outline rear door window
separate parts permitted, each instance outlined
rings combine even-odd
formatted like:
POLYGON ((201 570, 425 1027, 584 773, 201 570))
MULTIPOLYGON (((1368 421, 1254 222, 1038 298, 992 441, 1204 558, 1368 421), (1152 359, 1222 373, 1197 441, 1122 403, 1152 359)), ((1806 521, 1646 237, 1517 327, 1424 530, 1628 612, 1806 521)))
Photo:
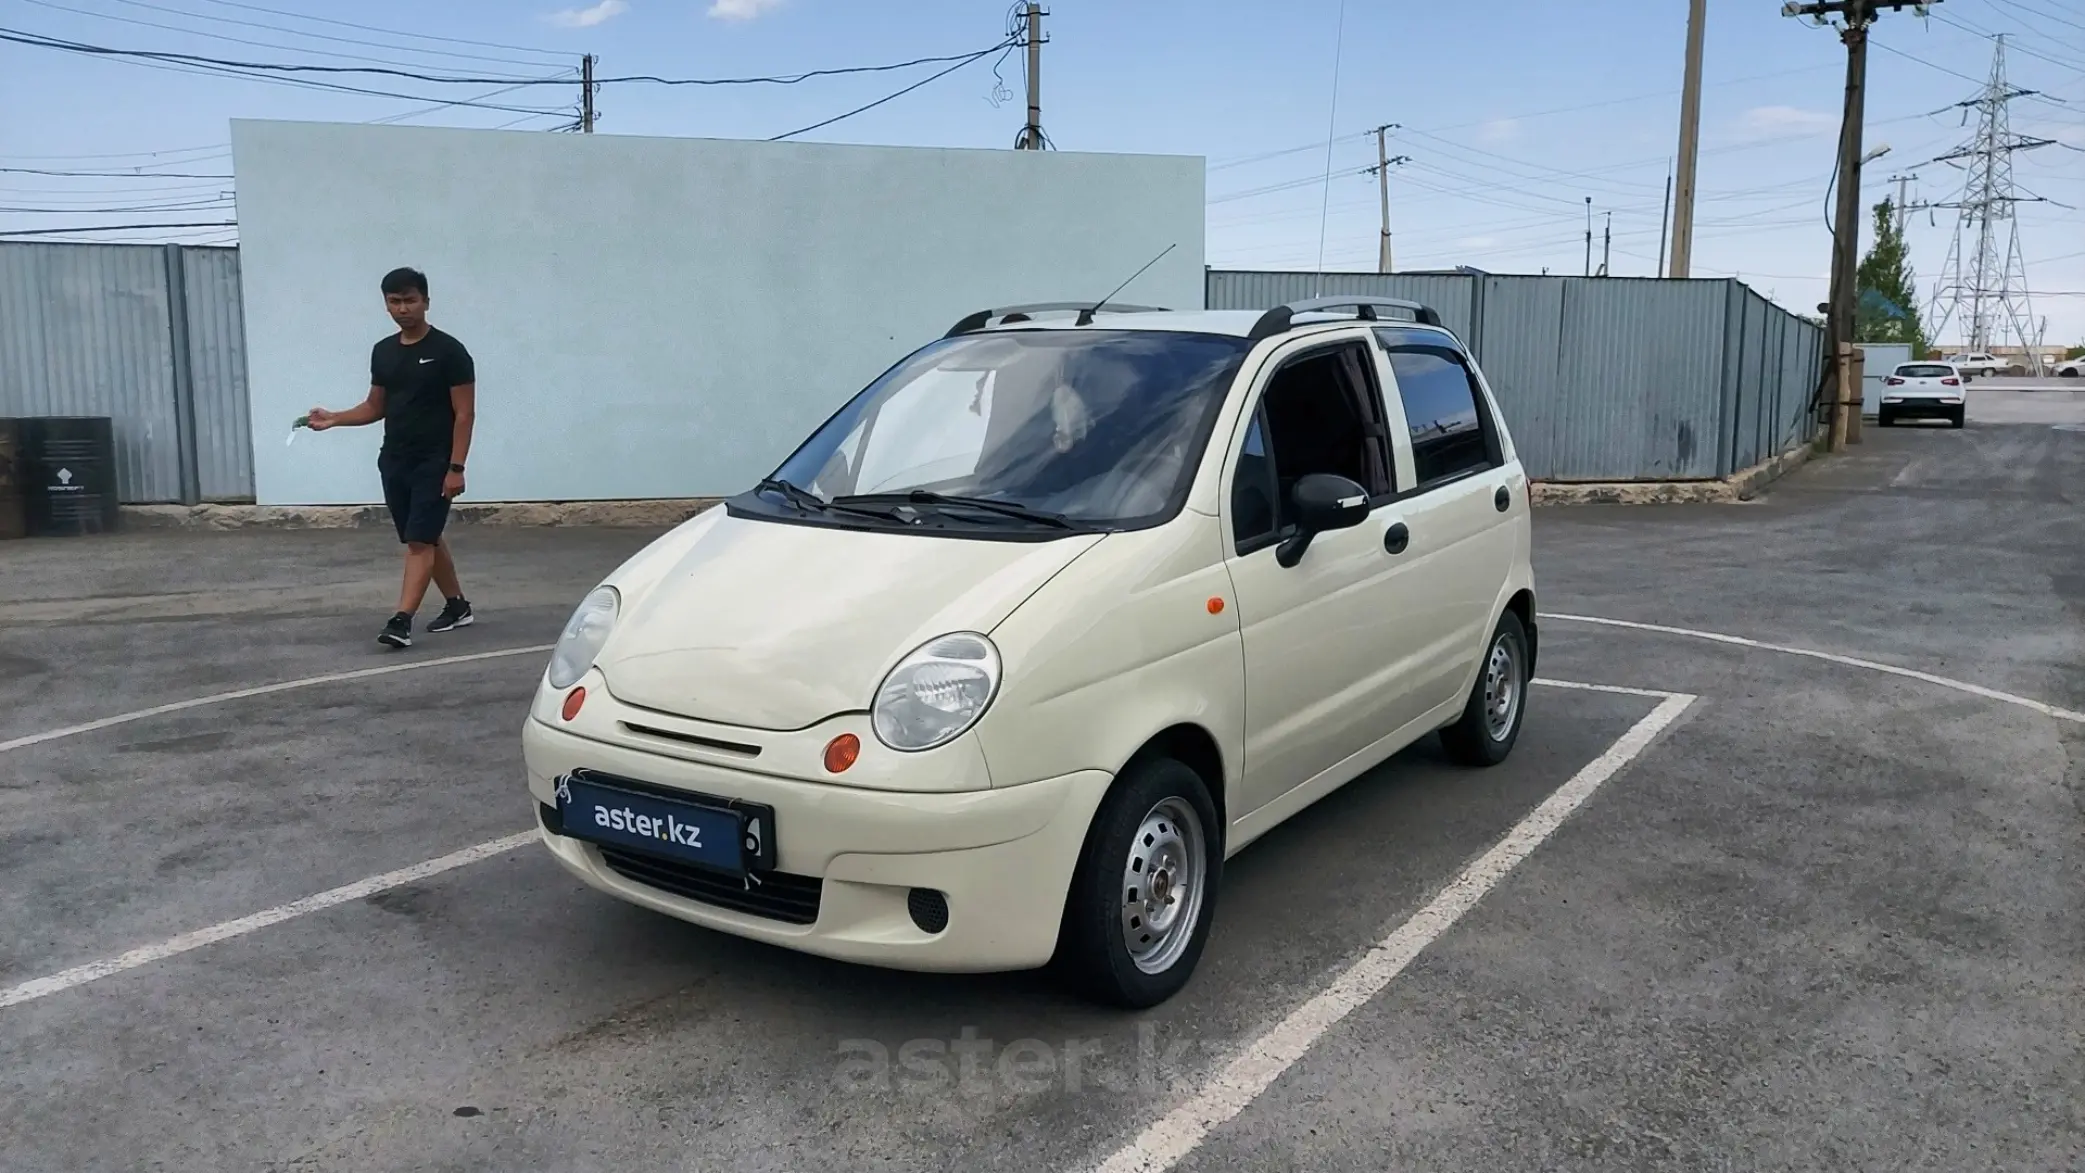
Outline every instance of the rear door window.
POLYGON ((1956 374, 1955 370, 1948 366, 1936 364, 1906 364, 1897 369, 1896 374, 1901 377, 1912 378, 1940 378, 1951 377, 1956 374))
POLYGON ((1420 490, 1503 464, 1495 433, 1470 370, 1447 348, 1397 346, 1386 347, 1402 401, 1413 454, 1416 488, 1420 490))

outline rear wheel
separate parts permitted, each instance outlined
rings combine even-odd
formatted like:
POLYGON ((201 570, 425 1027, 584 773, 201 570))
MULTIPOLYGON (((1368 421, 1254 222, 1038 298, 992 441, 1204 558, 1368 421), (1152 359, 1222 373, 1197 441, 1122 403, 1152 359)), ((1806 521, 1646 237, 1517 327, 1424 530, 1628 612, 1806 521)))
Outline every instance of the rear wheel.
POLYGON ((1966 421, 1966 407, 1964 408, 1958 408, 1950 418, 1951 427, 1958 429, 1965 427, 1966 421))
POLYGON ((1892 427, 1896 421, 1893 414, 1886 412, 1878 412, 1878 427, 1892 427))
POLYGON ((1484 657, 1463 713, 1456 723, 1440 731, 1442 743, 1452 759, 1468 766, 1493 766, 1505 760, 1513 748, 1523 721, 1528 681, 1527 639, 1524 626, 1514 611, 1503 612, 1484 652, 1484 657))
POLYGON ((1065 981, 1084 997, 1107 1004, 1140 1009, 1163 1003, 1187 984, 1199 960, 1213 920, 1222 866, 1221 828, 1205 783, 1194 770, 1173 759, 1153 759, 1132 767, 1104 801, 1090 829, 1068 893, 1056 964, 1065 981))

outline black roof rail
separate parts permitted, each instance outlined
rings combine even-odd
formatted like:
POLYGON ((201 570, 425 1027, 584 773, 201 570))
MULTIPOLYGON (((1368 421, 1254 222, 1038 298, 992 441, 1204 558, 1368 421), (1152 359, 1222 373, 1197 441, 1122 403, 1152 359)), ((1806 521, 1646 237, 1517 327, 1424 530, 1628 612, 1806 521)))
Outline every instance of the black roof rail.
POLYGON ((1166 308, 1118 303, 1106 303, 1098 306, 1084 302, 1052 302, 1027 304, 978 311, 959 320, 943 337, 952 337, 982 329, 996 318, 1005 321, 1026 321, 1033 313, 1050 312, 1080 311, 1076 325, 1090 325, 1095 312, 1119 313, 1134 312, 1169 312, 1166 308))
POLYGON ((1265 312, 1255 324, 1249 338, 1256 340, 1291 330, 1295 315, 1338 309, 1354 309, 1358 320, 1369 321, 1382 320, 1377 311, 1381 307, 1409 312, 1418 323, 1438 327, 1443 325, 1440 315, 1430 307, 1414 301, 1373 296, 1332 296, 1302 300, 1275 307, 1265 312))

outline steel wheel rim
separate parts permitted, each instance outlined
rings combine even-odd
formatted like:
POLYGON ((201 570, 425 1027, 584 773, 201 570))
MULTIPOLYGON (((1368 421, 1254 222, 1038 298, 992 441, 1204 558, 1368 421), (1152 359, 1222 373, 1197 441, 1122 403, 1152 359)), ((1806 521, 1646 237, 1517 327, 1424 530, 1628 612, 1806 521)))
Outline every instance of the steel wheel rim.
POLYGON ((1161 974, 1176 964, 1187 949, 1200 917, 1208 873, 1206 848, 1199 816, 1185 798, 1169 797, 1155 804, 1142 818, 1124 862, 1118 902, 1119 921, 1124 947, 1137 968, 1147 974, 1161 974))
POLYGON ((1520 695, 1520 669, 1510 639, 1502 634, 1495 642, 1487 661, 1484 682, 1484 710, 1487 733, 1495 741, 1503 741, 1510 732, 1517 717, 1520 695))

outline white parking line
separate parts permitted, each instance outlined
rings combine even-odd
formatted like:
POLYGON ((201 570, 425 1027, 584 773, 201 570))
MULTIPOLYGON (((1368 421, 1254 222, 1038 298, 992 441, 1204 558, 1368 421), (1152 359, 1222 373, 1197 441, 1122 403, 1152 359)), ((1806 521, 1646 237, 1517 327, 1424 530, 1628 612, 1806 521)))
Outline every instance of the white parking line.
POLYGON ((304 915, 408 884, 511 851, 539 838, 539 831, 529 831, 486 842, 402 869, 377 875, 270 909, 131 950, 117 956, 90 963, 0 990, 0 1009, 42 998, 304 915))
POLYGON ((548 654, 555 645, 535 645, 462 655, 406 662, 394 665, 335 673, 214 694, 166 704, 0 742, 0 752, 14 750, 171 713, 248 698, 327 684, 396 674, 410 671, 531 654, 548 654))
MULTIPOLYGON (((478 844, 422 863, 355 882, 253 914, 129 950, 117 956, 88 963, 0 990, 0 1009, 43 998, 202 947, 446 872, 520 848, 538 838, 539 831, 527 831, 478 844)), ((1676 694, 1576 682, 1539 679, 1532 682, 1554 687, 1666 698, 1666 705, 1681 697, 1676 694)), ((489 656, 485 655, 419 663, 382 670, 396 671, 489 656)), ((260 691, 278 690, 341 678, 329 677, 275 686, 260 691)), ((250 692, 189 701, 184 708, 228 698, 250 692)), ((1579 784, 1586 770, 1556 793, 1561 794, 1579 784)), ((1641 722, 1616 747, 1626 744, 1644 726, 1641 722)), ((514 649, 493 655, 510 655, 538 649, 514 649)), ((1657 729, 1644 734, 1645 745, 1657 729)), ((1602 761, 1616 752, 1612 747, 1602 761)))
POLYGON ((1185 1103, 1165 1115, 1098 1166, 1095 1173, 1161 1173, 1194 1151, 1213 1129, 1235 1117, 1296 1062, 1336 1023, 1382 990, 1556 830, 1602 784, 1639 755, 1698 698, 1691 695, 1547 682, 1556 685, 1663 697, 1659 704, 1602 754, 1578 772, 1484 854, 1469 865, 1412 918, 1404 922, 1321 991, 1257 1039, 1185 1103))
POLYGON ((1543 620, 1571 622, 1679 636, 1819 660, 1907 678, 2018 706, 2053 718, 2085 724, 2085 713, 2059 707, 2040 701, 1956 679, 1860 658, 1804 648, 1776 644, 1716 632, 1582 615, 1545 613, 1539 616, 1543 620))

